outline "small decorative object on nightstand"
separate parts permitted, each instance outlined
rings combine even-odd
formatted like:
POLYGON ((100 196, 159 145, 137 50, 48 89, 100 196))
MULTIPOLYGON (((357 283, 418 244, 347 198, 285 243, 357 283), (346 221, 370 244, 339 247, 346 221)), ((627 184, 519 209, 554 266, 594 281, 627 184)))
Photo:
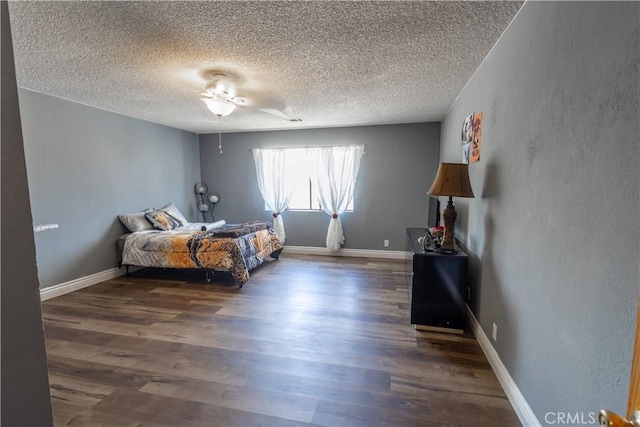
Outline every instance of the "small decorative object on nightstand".
POLYGON ((435 180, 432 185, 427 194, 438 196, 449 196, 447 208, 443 212, 444 227, 445 226, 442 245, 438 252, 444 254, 455 254, 454 228, 457 215, 453 203, 452 196, 473 198, 474 196, 470 183, 468 172, 468 165, 463 163, 440 163, 435 180))
POLYGON ((418 238, 418 242, 422 244, 423 250, 425 252, 432 252, 436 249, 436 245, 435 240, 429 229, 426 229, 426 233, 425 235, 418 238))
POLYGON ((207 222, 206 214, 210 213, 212 222, 216 221, 213 215, 213 210, 215 206, 220 200, 220 194, 217 192, 211 192, 207 194, 208 190, 208 186, 204 183, 197 183, 194 188, 196 194, 197 200, 197 208, 201 213, 203 217, 203 222, 207 222))

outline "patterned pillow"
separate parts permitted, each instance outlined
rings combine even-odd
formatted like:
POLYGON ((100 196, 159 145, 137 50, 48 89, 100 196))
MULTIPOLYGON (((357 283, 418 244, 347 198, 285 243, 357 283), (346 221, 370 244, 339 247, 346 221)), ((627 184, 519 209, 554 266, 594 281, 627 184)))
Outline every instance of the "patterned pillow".
POLYGON ((154 227, 160 230, 166 231, 167 230, 172 230, 183 226, 184 224, 178 219, 174 217, 167 212, 163 211, 155 210, 145 214, 146 218, 152 223, 154 227))
POLYGON ((189 222, 175 205, 172 201, 170 203, 166 205, 159 209, 157 210, 166 212, 181 222, 183 226, 188 225, 189 225, 189 222))

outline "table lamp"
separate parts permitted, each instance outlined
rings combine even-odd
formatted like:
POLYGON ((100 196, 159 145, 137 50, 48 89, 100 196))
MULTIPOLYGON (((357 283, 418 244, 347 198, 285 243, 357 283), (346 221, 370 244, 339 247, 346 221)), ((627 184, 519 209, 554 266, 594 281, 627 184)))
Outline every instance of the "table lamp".
POLYGON ((443 213, 444 227, 444 232, 442 245, 440 249, 440 253, 447 254, 455 254, 454 227, 457 214, 454 207, 452 197, 464 197, 473 198, 474 196, 470 183, 468 172, 468 164, 462 163, 440 163, 438 169, 436 177, 427 194, 437 196, 448 196, 449 198, 447 206, 443 213))

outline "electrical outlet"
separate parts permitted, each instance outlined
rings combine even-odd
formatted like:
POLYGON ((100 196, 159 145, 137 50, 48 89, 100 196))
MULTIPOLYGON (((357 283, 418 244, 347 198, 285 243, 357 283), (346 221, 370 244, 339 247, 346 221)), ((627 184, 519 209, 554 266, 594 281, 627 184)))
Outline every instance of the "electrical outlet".
POLYGON ((496 341, 497 343, 497 329, 498 329, 496 324, 494 323, 493 322, 492 337, 495 343, 496 341))
POLYGON ((471 297, 471 291, 470 287, 467 287, 467 301, 470 301, 471 297))
POLYGON ((383 243, 384 247, 389 247, 389 240, 387 240, 385 239, 383 243))

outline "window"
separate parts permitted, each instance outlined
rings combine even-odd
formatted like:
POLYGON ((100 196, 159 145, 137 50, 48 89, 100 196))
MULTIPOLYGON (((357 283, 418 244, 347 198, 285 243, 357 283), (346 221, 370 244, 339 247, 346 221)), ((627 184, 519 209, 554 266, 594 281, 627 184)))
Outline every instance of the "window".
POLYGON ((311 180, 309 176, 306 177, 297 182, 293 195, 289 204, 289 210, 311 210, 320 209, 319 204, 313 194, 311 180))
MULTIPOLYGON (((310 175, 301 179, 297 184, 289 204, 288 210, 322 210, 317 193, 314 189, 310 175)), ((346 211, 354 211, 354 201, 352 197, 346 211)), ((265 210, 269 210, 265 205, 265 210)))
POLYGON ((353 196, 361 158, 364 153, 364 145, 353 145, 349 146, 332 146, 308 148, 253 149, 253 155, 256 167, 256 174, 259 190, 265 202, 265 209, 273 211, 275 232, 283 242, 286 236, 281 212, 286 209, 313 210, 323 211, 332 217, 329 223, 326 243, 329 250, 334 251, 339 249, 345 242, 340 216, 344 211, 353 210, 353 196))
MULTIPOLYGON (((292 159, 296 166, 291 172, 290 176, 297 176, 295 188, 288 206, 288 210, 295 210, 320 211, 322 209, 317 192, 313 184, 312 165, 316 163, 316 156, 320 155, 318 151, 311 149, 289 149, 289 159, 292 159)), ((352 198, 347 207, 346 211, 354 211, 354 200, 352 198)), ((343 179, 342 169, 338 169, 336 175, 337 179, 343 179)), ((343 159, 338 153, 338 163, 342 163, 343 159)), ((265 201, 265 210, 270 210, 265 201)))

